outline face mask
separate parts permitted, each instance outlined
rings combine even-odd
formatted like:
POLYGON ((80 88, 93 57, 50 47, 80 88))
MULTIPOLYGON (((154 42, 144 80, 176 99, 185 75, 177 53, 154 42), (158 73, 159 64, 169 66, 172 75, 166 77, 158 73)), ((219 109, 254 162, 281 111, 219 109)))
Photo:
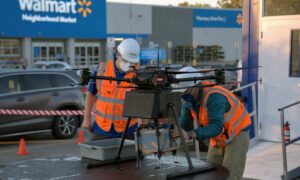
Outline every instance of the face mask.
POLYGON ((182 95, 181 98, 187 102, 191 103, 192 104, 196 104, 198 100, 199 95, 199 91, 200 92, 198 88, 189 88, 191 89, 187 89, 182 95))
POLYGON ((120 63, 120 67, 123 72, 128 72, 130 68, 130 63, 128 62, 126 62, 122 60, 120 63))
POLYGON ((187 94, 184 94, 181 96, 182 98, 183 99, 187 102, 192 103, 193 101, 193 96, 189 93, 185 93, 187 94))

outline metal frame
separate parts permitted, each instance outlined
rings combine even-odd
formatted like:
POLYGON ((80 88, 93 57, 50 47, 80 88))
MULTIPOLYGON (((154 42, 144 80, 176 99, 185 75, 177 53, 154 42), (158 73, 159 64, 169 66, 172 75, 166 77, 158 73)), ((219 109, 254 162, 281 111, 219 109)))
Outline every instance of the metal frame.
MULTIPOLYGON (((185 140, 182 131, 179 121, 178 122, 177 117, 175 109, 175 104, 171 103, 168 103, 168 107, 171 111, 171 113, 175 121, 180 137, 181 142, 181 146, 182 146, 189 166, 187 170, 174 173, 170 174, 167 174, 166 179, 171 179, 188 175, 197 174, 199 174, 205 171, 212 170, 216 168, 218 166, 207 163, 207 165, 206 166, 198 167, 193 166, 190 154, 185 144, 185 140)), ((137 158, 137 168, 139 164, 139 154, 137 154, 137 157, 123 158, 120 157, 127 132, 132 117, 128 116, 124 132, 123 132, 121 141, 116 158, 112 160, 99 162, 98 163, 88 164, 87 167, 88 169, 102 166, 110 164, 114 164, 126 161, 133 160, 137 158)), ((160 150, 159 139, 159 128, 157 124, 156 127, 156 134, 158 142, 158 154, 160 150)), ((158 123, 158 119, 154 119, 156 124, 158 123)), ((155 106, 155 108, 160 108, 157 106, 155 106)), ((123 114, 124 116, 124 111, 123 114)))
POLYGON ((255 86, 257 85, 257 81, 255 82, 253 82, 239 88, 233 90, 230 92, 235 92, 243 90, 247 88, 250 88, 251 86, 252 98, 252 112, 250 113, 249 114, 251 118, 253 116, 254 123, 255 135, 257 134, 258 130, 257 119, 258 121, 257 114, 257 107, 256 103, 257 105, 256 98, 256 88, 255 86))
POLYGON ((283 161, 283 172, 282 179, 286 180, 293 179, 300 176, 300 166, 290 171, 288 171, 287 162, 287 157, 286 146, 287 146, 296 142, 300 140, 300 136, 286 143, 284 141, 284 133, 283 129, 284 123, 284 110, 294 106, 300 103, 300 101, 298 101, 296 102, 278 109, 279 112, 280 110, 280 115, 281 125, 280 130, 281 128, 281 137, 283 161))

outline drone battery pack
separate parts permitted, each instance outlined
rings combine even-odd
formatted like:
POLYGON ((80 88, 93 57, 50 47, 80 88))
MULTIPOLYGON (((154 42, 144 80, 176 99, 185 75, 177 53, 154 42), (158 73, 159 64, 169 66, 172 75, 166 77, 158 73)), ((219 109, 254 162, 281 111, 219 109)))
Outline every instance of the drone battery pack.
POLYGON ((179 92, 159 91, 161 92, 153 91, 129 91, 127 92, 126 92, 124 105, 123 114, 121 114, 125 117, 141 118, 152 119, 167 118, 171 118, 173 117, 170 105, 171 104, 175 105, 174 108, 176 115, 179 115, 181 102, 181 93, 179 92))

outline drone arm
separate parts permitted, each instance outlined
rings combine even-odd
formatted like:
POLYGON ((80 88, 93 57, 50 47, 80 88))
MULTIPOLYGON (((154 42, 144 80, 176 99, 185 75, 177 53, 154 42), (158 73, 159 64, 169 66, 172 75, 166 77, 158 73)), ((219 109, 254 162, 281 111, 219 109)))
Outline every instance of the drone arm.
POLYGON ((118 77, 104 76, 100 76, 90 75, 92 74, 88 71, 90 70, 86 68, 82 70, 80 77, 80 83, 81 85, 85 85, 88 84, 89 80, 92 79, 107 80, 111 82, 112 81, 121 81, 131 83, 136 83, 138 81, 137 78, 124 78, 118 77))
POLYGON ((135 78, 125 78, 115 77, 101 76, 91 76, 90 79, 97 79, 101 80, 116 81, 122 81, 131 83, 135 82, 135 78))
POLYGON ((204 76, 202 77, 195 77, 181 78, 180 79, 174 78, 170 81, 173 83, 176 83, 188 81, 193 81, 195 82, 199 80, 205 80, 216 79, 216 76, 204 76))
POLYGON ((130 83, 134 83, 136 82, 136 78, 122 78, 118 77, 102 76, 89 76, 88 74, 86 75, 81 75, 80 79, 80 83, 81 85, 85 85, 88 84, 89 80, 92 79, 106 80, 111 81, 121 81, 130 83))

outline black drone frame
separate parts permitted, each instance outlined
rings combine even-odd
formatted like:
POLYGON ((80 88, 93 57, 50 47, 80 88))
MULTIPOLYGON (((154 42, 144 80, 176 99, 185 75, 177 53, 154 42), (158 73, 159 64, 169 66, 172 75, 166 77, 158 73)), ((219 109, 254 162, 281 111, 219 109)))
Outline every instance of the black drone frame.
MULTIPOLYGON (((192 81, 196 82, 200 80, 215 80, 215 83, 207 85, 199 85, 199 88, 208 87, 225 84, 225 80, 224 71, 228 70, 229 71, 245 69, 249 69, 250 68, 220 69, 211 69, 191 72, 169 71, 168 69, 160 70, 157 68, 154 70, 135 71, 137 75, 133 78, 124 78, 101 76, 90 76, 90 73, 88 69, 83 69, 81 76, 81 85, 87 85, 90 79, 95 79, 111 81, 123 81, 137 85, 123 88, 133 88, 133 90, 126 92, 124 107, 122 116, 127 117, 126 127, 122 135, 121 144, 120 144, 116 158, 113 160, 92 164, 88 164, 87 168, 93 168, 109 164, 113 164, 135 159, 137 159, 137 165, 142 156, 138 146, 137 157, 132 158, 122 158, 120 157, 131 118, 141 118, 154 119, 154 123, 156 131, 157 141, 158 147, 157 152, 159 159, 162 153, 160 148, 159 139, 160 134, 159 132, 158 121, 161 116, 161 107, 162 101, 164 108, 169 109, 171 113, 179 132, 182 147, 183 147, 189 167, 189 169, 183 172, 179 172, 167 175, 166 179, 171 179, 177 177, 194 174, 198 174, 204 171, 215 169, 217 166, 209 164, 200 168, 193 166, 190 155, 186 146, 181 127, 177 119, 175 108, 176 104, 172 100, 172 93, 169 91, 173 89, 170 85, 174 83, 192 81), (190 73, 205 73, 215 71, 215 75, 198 77, 180 78, 174 78, 172 75, 190 73), (145 109, 142 109, 144 102, 150 102, 154 104, 145 109), (142 98, 144 101, 139 104, 132 104, 141 101, 142 98), (169 99, 165 102, 163 102, 165 99, 169 99), (166 98, 161 96, 169 96, 166 98), (141 108, 137 110, 136 108, 141 108)), ((189 87, 181 87, 185 89, 189 87)))

